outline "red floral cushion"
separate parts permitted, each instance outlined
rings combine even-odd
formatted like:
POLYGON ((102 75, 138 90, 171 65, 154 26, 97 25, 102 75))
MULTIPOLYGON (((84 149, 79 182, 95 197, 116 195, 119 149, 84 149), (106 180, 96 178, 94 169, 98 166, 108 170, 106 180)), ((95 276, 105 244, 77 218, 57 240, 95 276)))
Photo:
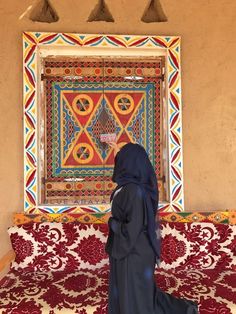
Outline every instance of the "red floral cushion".
POLYGON ((74 313, 82 314, 93 313, 103 314, 102 309, 104 309, 104 314, 107 313, 108 267, 103 267, 98 270, 85 269, 82 271, 66 272, 68 271, 56 271, 44 273, 42 272, 9 272, 0 282, 0 313, 9 314, 38 314, 45 313, 49 314, 74 313))
MULTIPOLYGON (((0 313, 9 314, 40 314, 44 313, 51 314, 71 313, 84 314, 107 314, 108 269, 108 265, 96 270, 86 269, 71 272, 65 271, 51 271, 46 273, 40 272, 9 272, 0 282, 0 313)), ((231 270, 226 270, 221 272, 214 270, 176 270, 157 269, 156 274, 156 281, 161 289, 178 297, 184 297, 199 302, 199 314, 236 314, 236 295, 235 290, 236 276, 236 272, 231 270)))
POLYGON ((161 236, 162 240, 161 249, 161 267, 167 269, 177 268, 190 269, 213 269, 217 268, 224 269, 228 268, 236 270, 236 226, 232 226, 224 224, 203 223, 205 222, 197 223, 161 223, 161 236))
POLYGON ((69 223, 34 223, 10 227, 8 231, 10 236, 11 242, 16 255, 15 260, 11 266, 11 270, 38 271, 58 271, 82 269, 82 268, 93 269, 100 268, 108 262, 104 248, 106 241, 108 230, 107 225, 96 225, 69 223))
POLYGON ((196 300, 199 305, 199 314, 236 314, 236 291, 235 287, 236 277, 236 272, 233 270, 225 270, 221 272, 213 269, 197 270, 165 269, 160 268, 156 273, 156 281, 161 289, 178 297, 183 297, 192 300, 196 300))
MULTIPOLYGON (((0 281, 0 313, 7 314, 38 314, 45 313, 52 314, 69 313, 86 314, 90 313, 99 314, 107 314, 108 264, 108 260, 104 248, 108 232, 107 225, 66 223, 34 223, 9 228, 9 234, 16 254, 16 258, 11 267, 11 272, 0 281)), ((162 247, 162 257, 161 268, 156 272, 157 285, 162 289, 177 296, 198 301, 200 314, 236 314, 236 227, 227 225, 206 223, 161 223, 162 247)))
MULTIPOLYGON (((45 271, 51 271, 78 269, 84 268, 95 269, 104 266, 108 261, 104 248, 108 232, 108 227, 104 224, 62 223, 33 223, 9 228, 9 232, 13 248, 16 254, 15 260, 12 264, 12 270, 45 271)), ((167 269, 179 268, 186 269, 212 269, 216 268, 225 269, 236 269, 236 226, 232 226, 224 224, 202 223, 161 223, 162 248, 161 255, 161 267, 167 269)))

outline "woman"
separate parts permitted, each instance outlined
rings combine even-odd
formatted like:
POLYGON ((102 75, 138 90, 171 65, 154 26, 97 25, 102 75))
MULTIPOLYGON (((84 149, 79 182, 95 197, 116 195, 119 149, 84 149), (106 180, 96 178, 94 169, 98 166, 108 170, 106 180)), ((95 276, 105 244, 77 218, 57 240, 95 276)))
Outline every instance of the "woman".
POLYGON ((155 263, 159 261, 160 257, 160 243, 158 235, 159 228, 155 221, 156 211, 158 207, 158 191, 156 175, 146 152, 144 148, 137 144, 128 143, 119 150, 117 144, 113 143, 111 145, 117 153, 115 157, 115 164, 112 180, 118 184, 111 197, 112 203, 112 216, 109 220, 109 236, 106 246, 106 250, 109 255, 110 265, 109 292, 108 314, 198 314, 197 305, 193 302, 182 299, 178 299, 162 291, 156 287, 154 275, 155 263))

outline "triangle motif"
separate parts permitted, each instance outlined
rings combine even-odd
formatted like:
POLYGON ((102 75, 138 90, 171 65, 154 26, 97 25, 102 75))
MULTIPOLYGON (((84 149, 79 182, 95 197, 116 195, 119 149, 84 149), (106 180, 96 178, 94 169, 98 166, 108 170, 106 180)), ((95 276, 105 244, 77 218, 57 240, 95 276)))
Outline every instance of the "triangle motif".
POLYGON ((68 93, 63 93, 63 97, 67 102, 67 104, 74 116, 78 122, 80 126, 85 127, 89 120, 96 110, 96 109, 102 98, 102 94, 98 92, 99 93, 90 93, 66 92, 68 93))
POLYGON ((105 0, 99 0, 98 4, 95 7, 90 14, 90 15, 87 21, 90 22, 99 21, 110 22, 114 22, 114 19, 108 8, 108 7, 105 2, 105 0))
POLYGON ((151 0, 148 7, 147 8, 144 13, 141 20, 146 23, 159 22, 166 22, 167 20, 167 18, 163 10, 160 0, 151 0))
POLYGON ((123 128, 125 128, 136 111, 138 106, 139 106, 142 98, 144 94, 143 92, 129 92, 125 93, 115 92, 109 92, 107 91, 105 96, 107 100, 109 105, 112 109, 115 115, 119 121, 123 128))
POLYGON ((86 166, 96 166, 101 165, 102 161, 102 159, 96 150, 89 136, 84 132, 82 132, 75 141, 67 156, 63 161, 63 166, 70 166, 72 167, 77 166, 75 167, 81 166, 85 167, 86 166))

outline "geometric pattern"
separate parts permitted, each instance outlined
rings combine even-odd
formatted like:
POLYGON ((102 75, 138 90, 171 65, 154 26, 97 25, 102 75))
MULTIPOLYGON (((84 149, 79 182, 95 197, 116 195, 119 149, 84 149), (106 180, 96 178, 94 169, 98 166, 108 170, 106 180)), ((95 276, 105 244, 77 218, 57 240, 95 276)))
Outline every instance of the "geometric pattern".
MULTIPOLYGON (((53 176, 71 176, 71 170, 74 175, 84 176, 91 175, 99 176, 103 175, 104 167, 108 169, 112 172, 114 162, 111 147, 104 145, 100 142, 100 129, 105 133, 116 133, 118 143, 121 141, 129 141, 138 142, 145 147, 150 157, 154 157, 153 150, 154 145, 152 136, 154 115, 152 94, 153 96, 153 84, 122 84, 126 87, 124 89, 120 83, 112 84, 106 83, 105 86, 101 83, 96 84, 82 83, 55 83, 53 86, 53 91, 58 103, 54 105, 53 111, 54 117, 54 132, 52 142, 55 163, 53 171, 53 176), (117 99, 117 104, 121 95, 126 99, 133 101, 130 114, 119 113, 113 104, 115 99, 117 99), (89 100, 87 111, 83 110, 83 117, 75 105, 80 99, 89 100), (74 148, 83 142, 90 143, 84 155, 75 154, 74 148), (144 125, 148 126, 147 132, 144 131, 144 125), (83 165, 78 168, 78 163, 83 165), (89 146, 92 150, 90 155, 89 146), (89 105, 91 103, 91 112, 89 105), (143 123, 140 121, 144 119, 143 123)), ((77 149, 79 152, 80 145, 77 149)))
MULTIPOLYGON (((39 199, 39 195, 46 192, 41 188, 40 176, 41 166, 38 159, 39 154, 37 142, 39 134, 38 97, 39 76, 40 70, 38 62, 39 50, 43 51, 48 48, 65 48, 72 47, 80 49, 82 47, 95 50, 98 55, 100 48, 111 51, 111 48, 122 48, 125 56, 127 49, 131 52, 133 48, 140 51, 140 56, 142 56, 143 49, 157 51, 159 55, 166 56, 166 90, 167 98, 165 111, 168 118, 166 122, 168 131, 167 138, 167 155, 166 166, 168 169, 167 181, 169 186, 168 190, 168 201, 160 203, 160 211, 165 212, 180 212, 184 210, 183 177, 182 146, 181 95, 180 72, 180 38, 177 36, 146 36, 114 35, 92 35, 61 33, 24 32, 23 37, 23 56, 24 66, 23 70, 24 80, 24 97, 23 101, 24 107, 24 211, 31 214, 50 213, 59 213, 106 212, 110 211, 110 205, 97 202, 99 195, 91 199, 91 204, 75 204, 69 205, 68 203, 55 205, 45 204, 40 204, 39 199)), ((67 145, 74 139, 70 137, 72 130, 79 132, 79 127, 73 118, 69 119, 71 111, 67 111, 68 123, 63 125, 69 131, 68 135, 64 140, 68 143, 61 147, 66 151, 67 145)), ((92 74, 95 83, 101 82, 98 78, 104 75, 112 82, 113 73, 111 73, 109 62, 103 64, 104 73, 99 73, 98 67, 96 75, 92 74)), ((135 75, 140 77, 148 75, 153 78, 143 70, 136 67, 135 69, 131 70, 128 76, 132 77, 135 75)), ((80 100, 81 95, 75 102, 74 108, 82 106, 80 101, 89 107, 90 98, 80 100)), ((46 69, 44 74, 49 78, 59 74, 53 72, 58 71, 60 72, 63 67, 59 67, 55 70, 50 73, 50 69, 46 69)), ((86 147, 76 147, 83 159, 86 154, 86 147)), ((65 68, 69 75, 80 75, 79 70, 73 69, 71 74, 69 69, 65 68)), ((117 98, 116 106, 117 110, 125 98, 117 98)), ((138 123, 132 126, 138 137, 139 128, 138 123)), ((127 69, 121 66, 118 75, 122 76, 127 69)), ((58 169, 55 162, 54 171, 55 174, 58 169)), ((89 71, 88 67, 84 66, 84 71, 89 71)), ((124 102, 130 102, 129 96, 124 102)))
POLYGON ((87 60, 75 58, 73 62, 69 59, 65 58, 47 58, 44 62, 44 84, 46 92, 46 106, 47 126, 45 133, 47 152, 45 156, 46 160, 44 172, 46 174, 42 181, 45 185, 45 197, 41 202, 53 204, 64 203, 88 204, 97 202, 105 203, 109 202, 111 190, 107 185, 113 186, 111 179, 114 163, 113 149, 109 146, 100 141, 100 134, 115 133, 119 147, 128 142, 136 142, 145 147, 159 178, 159 186, 161 197, 164 193, 162 181, 163 176, 161 167, 160 128, 161 119, 160 110, 160 85, 161 62, 157 60, 152 62, 146 61, 133 62, 128 60, 111 61, 103 58, 103 66, 101 66, 101 58, 87 60), (80 77, 72 81, 66 77, 74 71, 79 72, 80 77), (138 70, 142 76, 136 81, 132 81, 131 73, 138 70), (72 180, 79 178, 82 180, 77 184, 72 184, 68 182, 68 178, 72 180), (94 82, 94 75, 96 75, 96 82, 94 82))
MULTIPOLYGON (((46 214, 48 213, 40 214, 14 213, 13 217, 13 225, 20 225, 25 223, 36 222, 72 222, 85 223, 102 224, 107 223, 110 216, 110 212, 106 213, 84 213, 76 214, 70 213, 54 214, 46 214)), ((178 213, 174 212, 170 213, 166 212, 161 212, 159 216, 161 222, 177 222, 181 223, 194 222, 210 222, 216 224, 220 223, 225 224, 236 225, 236 210, 231 210, 227 211, 223 211, 201 212, 180 212, 178 213)))

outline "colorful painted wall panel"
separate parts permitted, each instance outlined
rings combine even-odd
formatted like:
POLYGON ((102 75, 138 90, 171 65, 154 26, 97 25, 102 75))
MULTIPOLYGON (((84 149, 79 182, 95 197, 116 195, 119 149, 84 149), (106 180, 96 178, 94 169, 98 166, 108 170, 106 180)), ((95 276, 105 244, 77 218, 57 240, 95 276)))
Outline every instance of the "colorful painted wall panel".
POLYGON ((164 200, 165 191, 164 190, 162 158, 161 109, 161 87, 163 80, 162 70, 164 63, 162 58, 150 61, 138 59, 134 62, 128 59, 121 59, 114 61, 109 58, 85 58, 81 59, 77 58, 72 59, 67 57, 53 58, 44 60, 44 72, 42 76, 44 91, 41 99, 45 99, 41 116, 45 117, 46 125, 44 139, 46 149, 43 155, 44 170, 40 179, 44 183, 41 203, 56 204, 83 204, 108 203, 112 190, 115 186, 111 179, 114 163, 114 156, 112 148, 100 139, 101 134, 108 134, 115 133, 119 147, 129 142, 139 143, 144 146, 156 171, 159 181, 160 199, 164 200))
MULTIPOLYGON (((39 138, 40 122, 39 109, 41 105, 39 95, 41 66, 39 61, 41 52, 45 48, 60 48, 76 47, 79 51, 83 46, 92 49, 97 56, 100 48, 109 50, 111 56, 112 49, 122 48, 121 56, 125 56, 128 49, 140 49, 140 57, 144 50, 155 49, 165 58, 166 79, 165 80, 166 88, 167 134, 168 140, 166 168, 168 172, 168 201, 163 201, 160 205, 160 210, 164 212, 171 211, 184 211, 183 179, 182 145, 181 102, 180 69, 180 37, 142 36, 108 35, 88 35, 57 33, 27 33, 23 34, 24 62, 24 135, 25 157, 24 171, 25 175, 25 213, 68 213, 91 212, 106 212, 110 210, 110 205, 97 197, 97 202, 83 204, 78 202, 53 205, 47 202, 41 202, 42 194, 46 192, 43 185, 50 189, 50 181, 41 183, 40 174, 43 168, 39 160, 40 152, 39 138)), ((141 115, 145 112, 142 102, 148 104, 151 93, 147 96, 148 92, 153 90, 150 82, 146 81, 142 88, 130 81, 130 88, 127 83, 125 92, 122 86, 125 74, 132 78, 133 74, 143 76, 148 69, 133 67, 130 73, 124 72, 129 70, 121 65, 116 71, 122 80, 112 79, 111 66, 103 61, 102 67, 93 67, 96 75, 90 73, 92 67, 52 67, 49 63, 45 68, 45 75, 47 80, 51 80, 55 93, 60 94, 60 99, 52 106, 54 117, 52 121, 56 122, 56 115, 59 108, 55 104, 62 103, 63 112, 58 113, 58 117, 62 114, 63 119, 55 127, 51 137, 52 150, 51 157, 51 173, 65 178, 68 171, 75 168, 76 161, 90 160, 85 168, 81 169, 86 177, 91 166, 95 165, 104 171, 111 171, 112 159, 109 160, 109 149, 100 147, 96 138, 96 132, 91 123, 92 118, 94 123, 98 122, 105 109, 108 118, 111 113, 115 118, 113 126, 108 123, 108 129, 114 128, 118 133, 121 143, 123 134, 128 138, 140 135, 140 141, 145 145, 145 132, 135 124, 135 112, 141 115), (99 90, 100 79, 108 76, 109 80, 103 87, 105 97, 99 98, 99 93, 91 93, 91 80, 75 82, 63 82, 60 71, 66 71, 68 76, 72 75, 81 76, 81 71, 87 71, 87 77, 91 77, 99 90), (87 145, 89 140, 95 154, 90 153, 89 146, 78 146, 83 140, 78 141, 78 136, 85 136, 87 145), (61 139, 62 145, 57 146, 56 138, 62 134, 58 131, 63 128, 67 130, 66 137, 62 135, 61 139), (79 120, 77 116, 77 112, 86 112, 88 117, 79 120), (53 151, 57 150, 61 159, 58 160, 53 151), (98 106, 94 105, 92 111, 90 102, 103 105, 98 106), (78 88, 79 83, 84 86, 78 94, 78 88), (126 119, 124 116, 122 111, 126 111, 126 119), (73 150, 69 150, 72 144, 73 150)), ((153 140, 146 141, 146 149, 149 150, 150 157, 154 156, 157 160, 153 162, 160 174, 160 150, 155 143, 153 129, 151 125, 153 140), (156 150, 154 154, 150 153, 152 149, 156 150)), ((61 193, 65 193, 65 187, 70 190, 69 180, 63 188, 61 193)), ((160 69, 157 68, 158 73, 153 73, 154 77, 158 77, 160 69)), ((106 186, 107 196, 110 190, 106 186)), ((107 126, 102 125, 106 131, 107 126)))

